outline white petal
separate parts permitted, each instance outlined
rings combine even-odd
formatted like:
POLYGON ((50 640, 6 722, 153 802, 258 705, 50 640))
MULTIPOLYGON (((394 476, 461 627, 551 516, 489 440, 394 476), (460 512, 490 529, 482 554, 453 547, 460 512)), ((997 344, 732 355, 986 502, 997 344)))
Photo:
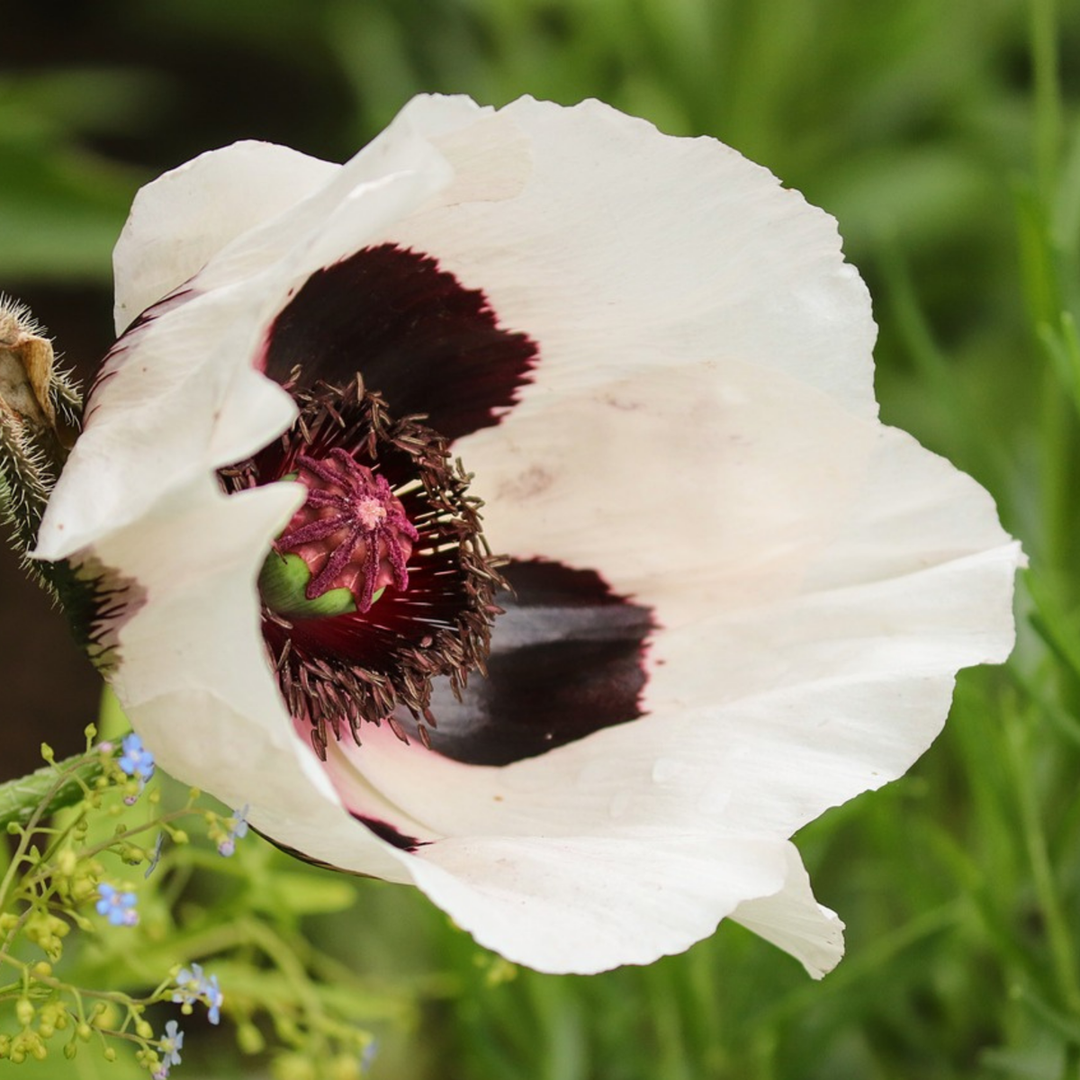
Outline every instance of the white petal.
MULTIPOLYGON (((808 417, 770 397, 758 402, 762 431, 752 439, 752 418, 744 420, 731 466, 715 484, 730 514, 718 514, 712 543, 695 543, 661 570, 676 576, 615 580, 654 607, 660 628, 650 647, 644 718, 504 769, 479 769, 406 747, 385 734, 369 737, 360 753, 343 750, 369 784, 431 833, 459 835, 487 829, 513 835, 541 827, 570 831, 608 825, 612 806, 635 807, 642 820, 695 820, 707 811, 728 828, 751 828, 763 820, 785 837, 824 809, 901 775, 934 738, 945 719, 955 671, 975 663, 1003 660, 1012 645, 1011 593, 1020 550, 1001 530, 989 498, 977 485, 905 435, 813 402, 808 417), (661 773, 678 782, 655 783, 661 773)), ((627 527, 600 532, 593 555, 600 556, 603 539, 627 537, 627 527)), ((636 536, 613 546, 608 561, 616 566, 636 536)), ((688 496, 673 501, 683 517, 699 511, 688 496)), ((618 462, 599 461, 601 475, 611 475, 618 462)), ((565 532, 576 530, 572 503, 565 532)), ((485 508, 499 520, 499 500, 485 508)))
POLYGON ((365 246, 373 231, 423 202, 453 178, 444 159, 420 146, 417 161, 427 153, 426 167, 395 174, 344 192, 318 223, 275 260, 269 258, 286 233, 282 218, 279 232, 270 238, 252 229, 203 268, 191 296, 167 305, 120 343, 92 397, 86 425, 66 465, 39 531, 37 557, 56 559, 91 543, 99 536, 135 520, 157 501, 197 476, 232 463, 266 445, 292 423, 296 411, 289 395, 256 371, 268 327, 296 287, 315 270, 365 246), (217 278, 231 282, 212 287, 217 278))
POLYGON ((294 737, 269 674, 253 601, 253 580, 269 541, 297 504, 292 485, 277 485, 227 497, 208 484, 159 505, 136 526, 116 532, 99 544, 95 555, 106 563, 122 565, 145 593, 145 601, 120 628, 118 645, 123 662, 115 684, 133 722, 167 772, 210 791, 229 805, 249 804, 252 825, 313 858, 393 880, 414 880, 479 940, 538 970, 590 972, 681 950, 705 936, 745 897, 775 892, 783 880, 784 862, 772 840, 650 827, 609 831, 608 835, 474 836, 441 841, 407 857, 349 819, 312 764, 312 752, 294 737))
POLYGON ((730 917, 798 959, 813 978, 821 978, 835 967, 844 954, 843 932, 844 925, 834 912, 820 905, 814 900, 809 880, 798 853, 793 845, 787 845, 788 870, 783 889, 774 895, 743 901, 730 917))
POLYGON ((139 190, 114 252, 117 333, 121 333, 143 311, 188 281, 225 247, 254 230, 262 230, 291 209, 308 204, 298 231, 322 224, 321 217, 353 187, 402 169, 402 146, 422 145, 430 136, 443 135, 453 142, 454 132, 486 113, 467 98, 424 97, 415 98, 401 113, 393 125, 346 166, 329 163, 287 148, 264 142, 243 141, 201 155, 152 181, 139 190))
POLYGON ((820 391, 788 376, 754 368, 737 360, 663 364, 608 380, 603 386, 528 397, 503 423, 460 440, 461 457, 476 474, 475 488, 484 501, 485 531, 494 547, 519 557, 542 556, 574 566, 599 568, 615 591, 649 604, 664 602, 663 625, 769 594, 797 590, 808 561, 831 537, 852 493, 860 487, 878 425, 858 418, 820 391))
POLYGON ((52 496, 39 532, 37 556, 52 559, 63 557, 142 517, 155 503, 201 478, 210 484, 212 471, 259 449, 292 423, 296 409, 289 395, 257 372, 251 362, 260 342, 265 298, 241 290, 202 295, 169 309, 127 338, 123 355, 92 395, 86 424, 52 496), (223 418, 231 427, 222 430, 223 418))
POLYGON ((314 761, 313 752, 294 734, 270 670, 259 625, 254 582, 272 537, 282 528, 303 496, 292 484, 273 485, 229 497, 205 479, 156 506, 135 525, 115 532, 96 546, 94 557, 107 567, 121 567, 121 578, 134 583, 142 601, 118 626, 119 669, 112 681, 127 713, 162 768, 180 780, 202 788, 232 807, 251 805, 248 820, 260 830, 315 857, 395 880, 409 880, 400 867, 401 855, 350 819, 314 761))
POLYGON ((519 189, 529 171, 527 144, 509 121, 492 116, 491 109, 482 109, 466 98, 436 99, 421 97, 411 102, 384 132, 349 161, 327 174, 327 181, 277 215, 265 217, 244 232, 226 240, 198 276, 194 286, 201 291, 226 287, 261 276, 276 265, 287 265, 296 287, 315 271, 335 263, 370 243, 379 242, 391 223, 418 211, 420 207, 456 198, 454 183, 457 163, 490 170, 483 183, 486 199, 504 198, 519 189), (502 150, 500 155, 478 153, 461 132, 472 128, 488 133, 502 150), (438 145, 430 136, 437 135, 446 146, 438 145))
POLYGON ((1011 610, 1013 579, 1023 554, 999 527, 991 499, 973 481, 899 431, 879 429, 861 482, 840 505, 827 542, 802 561, 805 571, 797 592, 719 609, 711 616, 659 635, 653 649, 647 706, 657 714, 712 715, 723 736, 729 763, 717 775, 731 793, 731 805, 743 823, 767 821, 785 836, 830 806, 901 775, 936 736, 947 715, 955 672, 968 665, 1005 660, 1015 640, 1011 610))
POLYGON ((324 185, 341 167, 274 144, 246 141, 203 154, 140 189, 114 251, 116 329, 120 334, 140 313, 190 279, 227 243, 268 219, 272 219, 324 185))
POLYGON ((783 466, 808 449, 830 469, 856 470, 859 447, 848 442, 852 428, 830 435, 832 413, 874 418, 871 350, 875 333, 865 288, 842 256, 834 221, 779 185, 773 176, 712 140, 674 140, 592 101, 569 111, 525 100, 501 111, 533 140, 533 174, 519 199, 428 207, 395 225, 385 238, 431 253, 466 286, 484 289, 504 326, 526 332, 540 344, 540 361, 519 402, 498 427, 480 430, 457 444, 488 506, 488 532, 497 549, 601 568, 612 583, 636 588, 639 576, 681 566, 697 591, 700 565, 727 567, 727 543, 746 540, 730 526, 730 515, 740 515, 774 551, 789 541, 793 521, 804 522, 820 482, 807 468, 759 470, 754 489, 742 483, 745 444, 783 466), (781 429, 787 434, 779 447, 768 442, 781 429))
POLYGON ((682 951, 711 933, 743 898, 776 891, 784 877, 783 847, 762 839, 702 835, 695 831, 673 834, 657 831, 627 838, 583 836, 483 837, 448 840, 424 849, 409 867, 418 886, 478 941, 512 960, 545 972, 590 974, 627 963, 648 964, 660 956, 682 951))
POLYGON ((440 194, 454 199, 452 164, 428 139, 428 132, 445 138, 449 158, 489 171, 485 198, 502 199, 519 190, 528 172, 528 148, 512 124, 464 99, 418 99, 405 109, 397 122, 344 166, 331 166, 264 144, 243 144, 200 158, 143 190, 117 251, 118 297, 127 319, 160 296, 139 289, 167 290, 188 281, 187 289, 126 338, 107 364, 109 374, 94 392, 86 428, 66 468, 41 529, 37 555, 56 559, 85 546, 102 533, 138 518, 150 504, 206 469, 224 466, 265 445, 291 423, 296 413, 285 395, 255 373, 270 322, 309 275, 364 247, 389 226, 440 194), (232 208, 260 168, 272 172, 281 168, 281 184, 268 177, 253 204, 257 223, 232 208), (477 153, 461 132, 471 127, 502 133, 503 155, 477 153), (170 215, 192 242, 170 242, 170 215))
POLYGON ((494 204, 462 202, 432 208, 396 225, 385 237, 433 254, 468 287, 484 289, 505 326, 530 333, 541 345, 543 361, 534 393, 541 394, 548 377, 581 390, 646 366, 732 359, 790 375, 827 392, 861 415, 876 416, 870 350, 874 335, 865 288, 853 269, 842 262, 835 222, 736 152, 711 139, 676 139, 660 135, 652 126, 592 101, 569 109, 524 98, 499 111, 531 138, 534 169, 522 197, 494 204))

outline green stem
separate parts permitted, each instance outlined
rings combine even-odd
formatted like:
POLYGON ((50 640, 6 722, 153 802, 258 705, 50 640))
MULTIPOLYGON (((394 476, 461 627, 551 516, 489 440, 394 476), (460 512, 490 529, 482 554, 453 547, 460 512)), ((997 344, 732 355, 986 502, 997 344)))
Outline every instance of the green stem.
POLYGON ((1058 991, 1066 1010, 1074 1016, 1080 1016, 1080 982, 1077 977, 1077 955, 1069 921, 1065 913, 1057 887, 1044 830, 1041 822, 1037 796, 1032 782, 1035 771, 1030 758, 1030 735, 1018 715, 1006 722, 1006 731, 1012 753, 1010 757, 1019 807, 1021 829, 1031 869, 1036 898, 1045 923, 1058 991))
POLYGON ((22 831, 19 843, 0 882, 0 911, 5 911, 11 885, 29 849, 30 840, 38 825, 47 815, 75 804, 87 795, 88 785, 104 771, 100 757, 84 753, 44 767, 27 776, 0 785, 0 822, 5 830, 12 823, 19 825, 22 831))
POLYGON ((1059 76, 1056 0, 1031 0, 1031 45, 1035 86, 1035 115, 1034 150, 1037 175, 1042 196, 1049 204, 1054 194, 1062 144, 1062 107, 1059 76))
POLYGON ((81 753, 56 764, 45 766, 28 775, 0 785, 0 831, 13 822, 25 827, 40 807, 47 800, 40 816, 44 817, 75 804, 85 796, 86 790, 103 772, 100 758, 81 753))

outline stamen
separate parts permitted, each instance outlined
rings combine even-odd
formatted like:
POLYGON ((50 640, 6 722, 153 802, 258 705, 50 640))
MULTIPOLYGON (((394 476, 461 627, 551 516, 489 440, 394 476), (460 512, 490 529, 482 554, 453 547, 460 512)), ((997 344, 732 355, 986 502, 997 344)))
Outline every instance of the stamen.
POLYGON ((384 724, 400 738, 429 742, 425 727, 436 727, 430 707, 432 678, 446 677, 453 692, 460 695, 471 671, 485 672, 492 620, 502 611, 494 602, 495 592, 507 587, 480 529, 479 501, 468 494, 468 473, 449 454, 446 439, 414 417, 391 418, 381 397, 353 383, 342 389, 321 384, 310 391, 294 391, 301 411, 295 427, 252 459, 220 472, 230 491, 283 480, 297 480, 308 489, 306 500, 268 555, 259 583, 263 601, 263 634, 281 691, 292 717, 308 728, 313 748, 324 758, 330 739, 350 737, 360 744, 363 723, 384 724))

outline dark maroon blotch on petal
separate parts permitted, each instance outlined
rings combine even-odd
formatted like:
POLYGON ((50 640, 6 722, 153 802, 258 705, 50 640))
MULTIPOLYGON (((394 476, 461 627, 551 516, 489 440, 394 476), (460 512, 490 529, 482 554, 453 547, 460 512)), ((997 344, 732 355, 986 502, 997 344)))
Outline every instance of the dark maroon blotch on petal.
POLYGON ((402 850, 409 852, 414 852, 420 847, 425 846, 427 842, 404 834, 386 822, 375 818, 353 813, 353 817, 364 825, 382 840, 402 850))
POLYGON ((644 661, 647 639, 656 627, 651 609, 613 593, 596 571, 572 569, 554 562, 514 562, 501 570, 515 593, 499 593, 496 600, 507 611, 494 624, 487 679, 474 673, 460 701, 456 700, 441 680, 437 681, 431 707, 438 726, 428 732, 432 749, 452 759, 476 765, 502 765, 541 754, 599 730, 641 717, 640 697, 647 680, 644 661))
POLYGON ((483 292, 465 287, 432 257, 385 243, 356 253, 311 275, 271 326, 266 344, 265 369, 269 375, 284 384, 299 367, 299 386, 309 389, 320 380, 336 386, 351 382, 359 370, 368 389, 381 393, 394 417, 425 413, 429 425, 451 440, 496 423, 515 402, 537 358, 537 345, 523 333, 502 329, 483 292))

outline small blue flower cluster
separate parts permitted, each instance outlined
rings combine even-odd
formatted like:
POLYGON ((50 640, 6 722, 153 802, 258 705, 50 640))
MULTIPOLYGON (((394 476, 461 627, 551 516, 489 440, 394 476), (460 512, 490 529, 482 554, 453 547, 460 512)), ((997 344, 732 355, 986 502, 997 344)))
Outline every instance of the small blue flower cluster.
POLYGON ((223 856, 228 857, 234 854, 236 841, 246 836, 249 828, 246 816, 250 808, 249 804, 245 804, 242 810, 235 811, 231 819, 229 819, 232 823, 225 838, 218 843, 218 852, 223 856))
POLYGON ((208 1008, 208 1020, 215 1025, 220 1022, 220 1009, 223 1003, 223 995, 216 975, 206 976, 198 963, 192 963, 190 969, 186 968, 181 969, 176 978, 177 989, 172 998, 173 1002, 181 1003, 189 1013, 193 1004, 198 1001, 206 1004, 208 1008))
MULTIPOLYGON (((155 762, 152 752, 144 746, 140 737, 133 732, 125 736, 122 742, 122 753, 117 763, 120 769, 127 775, 139 779, 139 794, 155 772, 155 762)), ((125 803, 132 805, 137 800, 137 795, 125 797, 125 803)))
POLYGON ((162 1055, 160 1066, 152 1073, 153 1080, 166 1080, 173 1065, 181 1064, 181 1057, 179 1052, 183 1047, 184 1032, 178 1028, 176 1020, 171 1020, 166 1023, 165 1035, 159 1040, 158 1047, 162 1055))
POLYGON ((134 926, 138 921, 138 914, 135 908, 137 898, 134 892, 127 891, 121 891, 106 883, 102 883, 98 885, 98 898, 96 905, 96 909, 99 914, 107 916, 109 923, 114 926, 134 926))
POLYGON ((359 1067, 361 1075, 366 1075, 369 1071, 379 1051, 379 1041, 373 1038, 364 1048, 360 1060, 359 1067))

